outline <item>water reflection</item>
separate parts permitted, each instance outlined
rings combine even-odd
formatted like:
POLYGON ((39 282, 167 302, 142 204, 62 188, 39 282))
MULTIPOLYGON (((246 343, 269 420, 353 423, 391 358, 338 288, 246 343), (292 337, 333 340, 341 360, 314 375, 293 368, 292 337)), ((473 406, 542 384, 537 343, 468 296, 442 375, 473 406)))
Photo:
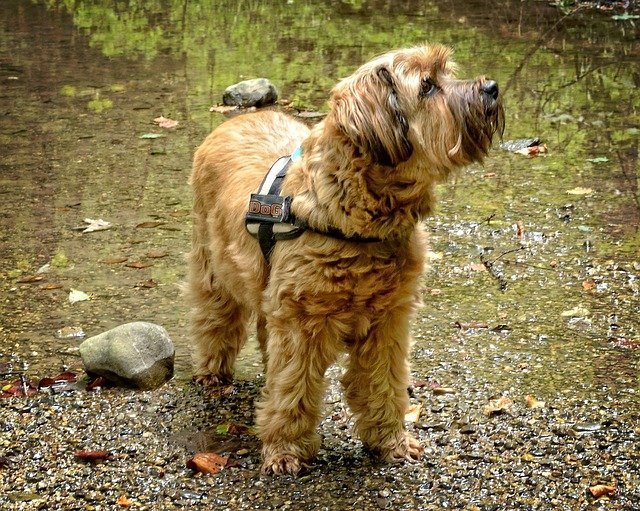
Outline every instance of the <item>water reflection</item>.
MULTIPOLYGON (((614 20, 607 13, 580 12, 569 15, 540 2, 468 2, 380 1, 340 2, 142 1, 72 0, 35 2, 6 0, 0 4, 1 155, 1 331, 3 357, 16 352, 42 373, 64 362, 77 364, 76 340, 55 339, 57 329, 78 325, 90 336, 130 320, 150 320, 166 326, 178 347, 178 374, 189 376, 189 354, 184 306, 179 292, 190 235, 190 196, 186 183, 194 147, 224 118, 208 108, 220 101, 223 88, 243 78, 268 76, 294 108, 322 110, 332 84, 376 53, 429 40, 452 45, 464 76, 490 73, 506 90, 507 138, 539 136, 550 150, 546 158, 530 159, 496 150, 483 168, 474 167, 441 191, 443 202, 437 217, 427 224, 432 234, 433 268, 425 275, 425 309, 416 325, 418 372, 453 378, 436 365, 445 352, 465 368, 467 378, 523 386, 552 394, 583 381, 583 393, 603 385, 628 397, 628 389, 638 387, 638 351, 633 344, 640 334, 638 283, 639 220, 638 163, 638 25, 614 20), (496 255, 524 244, 526 251, 498 261, 510 285, 503 294, 490 275, 475 268, 480 252, 490 246, 496 255), (510 325, 510 334, 459 332, 451 327, 458 319, 510 325), (75 230, 87 218, 112 221, 111 230, 84 235, 75 230), (71 288, 91 293, 92 300, 70 305, 67 296, 71 288), (177 128, 163 131, 152 123, 160 114, 180 122, 177 128), (561 314, 581 306, 589 313, 573 319, 561 314), (27 281, 48 263, 51 267, 41 280, 27 281), (617 331, 611 333, 611 314, 617 315, 617 331), (148 132, 164 135, 154 139, 139 138, 148 132), (435 358, 419 357, 427 346, 435 358), (157 222, 155 228, 136 227, 146 222, 157 222), (522 239, 517 236, 518 221, 525 230, 522 239)), ((240 365, 242 375, 256 374, 258 355, 250 350, 240 365)))

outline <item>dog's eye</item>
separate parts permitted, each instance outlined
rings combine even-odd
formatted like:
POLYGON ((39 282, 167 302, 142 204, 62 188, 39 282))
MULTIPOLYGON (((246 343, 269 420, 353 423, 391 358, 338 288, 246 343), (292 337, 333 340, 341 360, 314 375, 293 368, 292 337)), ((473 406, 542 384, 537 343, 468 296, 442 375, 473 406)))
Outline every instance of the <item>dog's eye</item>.
POLYGON ((422 79, 420 93, 420 97, 424 98, 425 97, 430 97, 438 91, 438 87, 430 78, 426 77, 422 79))

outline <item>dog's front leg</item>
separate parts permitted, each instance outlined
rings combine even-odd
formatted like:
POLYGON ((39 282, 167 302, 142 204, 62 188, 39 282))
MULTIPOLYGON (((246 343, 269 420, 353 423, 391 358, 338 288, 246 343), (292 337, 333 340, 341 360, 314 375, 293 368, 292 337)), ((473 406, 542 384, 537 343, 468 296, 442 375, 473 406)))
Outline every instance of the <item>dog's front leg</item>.
POLYGON ((409 404, 407 389, 409 382, 408 354, 410 346, 409 327, 409 318, 412 310, 411 306, 400 306, 389 312, 372 330, 367 339, 354 343, 349 352, 348 368, 342 381, 344 386, 346 399, 354 415, 356 423, 356 430, 365 446, 386 461, 414 461, 420 458, 423 448, 404 428, 404 417, 409 404))
POLYGON ((320 438, 316 430, 320 417, 325 387, 324 374, 329 365, 335 361, 338 353, 336 340, 330 338, 325 329, 319 330, 309 328, 310 323, 296 313, 287 318, 282 317, 268 322, 268 357, 266 381, 262 401, 257 408, 257 422, 258 432, 263 444, 264 463, 262 469, 263 473, 286 474, 297 474, 316 454, 320 445, 320 438))

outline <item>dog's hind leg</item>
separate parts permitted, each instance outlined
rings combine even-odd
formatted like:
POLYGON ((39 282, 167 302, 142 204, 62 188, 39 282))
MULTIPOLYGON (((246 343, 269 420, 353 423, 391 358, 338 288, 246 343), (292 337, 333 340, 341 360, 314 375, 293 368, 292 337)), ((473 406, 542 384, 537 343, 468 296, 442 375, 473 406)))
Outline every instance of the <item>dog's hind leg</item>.
POLYGON ((401 306, 394 311, 390 311, 373 330, 367 339, 353 344, 350 350, 347 370, 342 381, 345 391, 345 397, 354 415, 357 432, 366 448, 374 452, 387 461, 418 460, 423 448, 404 428, 404 417, 409 404, 407 388, 409 383, 408 351, 410 346, 409 337, 409 321, 410 311, 401 306))
POLYGON ((250 315, 249 311, 237 302, 225 288, 217 281, 206 256, 206 247, 195 248, 189 255, 190 268, 186 295, 191 305, 190 328, 190 336, 195 345, 194 362, 194 381, 208 385, 217 385, 232 381, 235 360, 247 337, 246 324, 250 315))

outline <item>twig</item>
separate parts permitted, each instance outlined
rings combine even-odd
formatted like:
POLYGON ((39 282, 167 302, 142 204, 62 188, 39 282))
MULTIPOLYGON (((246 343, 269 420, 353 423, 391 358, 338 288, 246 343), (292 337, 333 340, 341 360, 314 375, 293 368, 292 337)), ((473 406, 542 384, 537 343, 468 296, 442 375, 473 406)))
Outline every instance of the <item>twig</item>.
POLYGON ((500 289, 501 291, 505 291, 507 287, 507 282, 504 276, 500 271, 495 268, 494 263, 506 255, 526 249, 524 246, 520 246, 520 247, 513 249, 508 250, 503 252, 496 257, 492 261, 485 258, 484 254, 480 254, 480 260, 490 275, 497 280, 498 280, 500 289))

